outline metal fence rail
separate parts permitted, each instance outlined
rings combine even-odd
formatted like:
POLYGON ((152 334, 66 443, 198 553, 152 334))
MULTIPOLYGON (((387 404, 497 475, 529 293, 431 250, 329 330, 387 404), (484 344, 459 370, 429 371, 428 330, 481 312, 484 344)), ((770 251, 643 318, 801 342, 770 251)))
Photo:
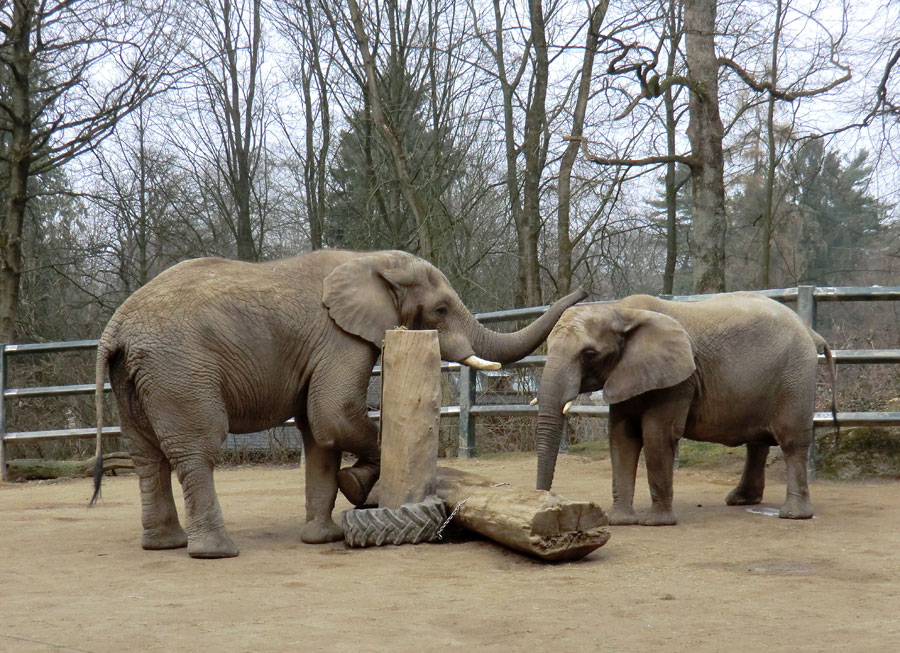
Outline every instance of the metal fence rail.
MULTIPOLYGON (((83 384, 21 388, 7 388, 7 373, 9 357, 45 353, 58 353, 96 349, 98 340, 81 340, 67 342, 0 345, 0 472, 6 481, 6 443, 41 440, 94 437, 95 427, 15 432, 7 432, 7 400, 70 396, 92 394, 95 390, 94 384, 83 384)), ((476 371, 456 363, 442 363, 442 371, 459 371, 459 405, 442 407, 441 416, 459 416, 459 457, 475 456, 475 419, 481 416, 512 416, 537 415, 538 407, 528 405, 479 405, 476 400, 476 371)), ((817 303, 824 301, 900 301, 900 286, 882 287, 801 287, 755 291, 782 302, 797 302, 796 310, 805 321, 815 329, 817 303)), ((900 349, 879 350, 839 350, 834 352, 836 364, 900 364, 900 349)), ((900 412, 838 412, 839 424, 847 426, 900 426, 900 412)), ((475 314, 476 319, 485 324, 535 318, 543 313, 547 306, 475 314)), ((575 405, 569 412, 570 416, 606 417, 610 413, 607 405, 575 405)), ((546 356, 529 356, 504 368, 536 368, 544 365, 546 356)), ((831 413, 815 413, 814 426, 828 426, 832 424, 831 413)), ((699 301, 713 295, 666 296, 681 301, 699 301)), ((120 435, 119 426, 108 426, 103 429, 104 435, 120 435)), ((372 411, 368 414, 375 420, 379 417, 379 411, 372 411)), ((815 453, 813 448, 809 459, 813 466, 815 453)), ((375 367, 373 375, 381 374, 380 367, 375 367)), ((110 392, 110 385, 106 383, 103 391, 110 392)))

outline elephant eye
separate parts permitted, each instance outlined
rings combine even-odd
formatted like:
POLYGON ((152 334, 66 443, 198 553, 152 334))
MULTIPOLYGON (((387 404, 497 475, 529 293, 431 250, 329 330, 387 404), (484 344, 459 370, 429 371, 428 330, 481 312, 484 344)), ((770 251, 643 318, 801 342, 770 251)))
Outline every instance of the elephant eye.
POLYGON ((582 351, 582 360, 589 362, 595 359, 599 354, 596 350, 590 349, 586 349, 582 351))
POLYGON ((448 307, 445 305, 441 305, 441 306, 436 307, 435 312, 438 316, 443 317, 447 315, 448 311, 448 307))

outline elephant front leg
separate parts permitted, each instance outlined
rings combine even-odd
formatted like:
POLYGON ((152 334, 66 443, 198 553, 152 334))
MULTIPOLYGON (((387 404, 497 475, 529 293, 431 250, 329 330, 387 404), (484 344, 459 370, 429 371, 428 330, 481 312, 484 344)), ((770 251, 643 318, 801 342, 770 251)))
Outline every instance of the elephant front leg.
POLYGON ((636 472, 642 444, 639 432, 630 421, 611 413, 609 431, 610 454, 613 476, 612 484, 613 504, 609 512, 609 524, 614 525, 629 525, 638 523, 638 516, 633 507, 633 502, 636 472))
POLYGON ((770 446, 766 444, 748 443, 746 447, 746 459, 742 476, 738 484, 726 497, 726 504, 730 506, 743 505, 756 505, 762 501, 765 484, 765 466, 770 446))
POLYGON ((306 543, 317 544, 342 540, 344 535, 340 526, 333 521, 332 516, 337 494, 337 484, 336 477, 340 463, 341 453, 339 449, 319 445, 306 427, 301 429, 304 445, 306 496, 306 523, 301 532, 301 540, 306 543))
POLYGON ((652 501, 650 510, 642 516, 639 522, 643 525, 654 526, 673 525, 678 523, 672 508, 674 463, 676 444, 683 434, 689 406, 689 400, 672 399, 660 403, 644 413, 641 425, 649 487, 652 501))
POLYGON ((353 466, 336 471, 336 483, 343 494, 355 506, 363 505, 380 475, 380 448, 378 442, 378 429, 367 414, 366 396, 370 375, 377 353, 367 344, 348 342, 344 344, 353 354, 352 347, 362 347, 362 351, 352 360, 352 364, 340 367, 322 366, 313 374, 308 395, 308 420, 313 438, 320 446, 333 447, 357 455, 357 461, 353 466))

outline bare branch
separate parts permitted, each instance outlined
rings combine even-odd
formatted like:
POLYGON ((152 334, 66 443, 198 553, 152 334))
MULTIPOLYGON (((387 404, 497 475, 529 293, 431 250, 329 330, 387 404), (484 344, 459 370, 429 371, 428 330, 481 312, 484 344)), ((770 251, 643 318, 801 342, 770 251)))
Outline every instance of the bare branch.
POLYGON ((780 90, 776 88, 770 80, 761 82, 755 79, 744 68, 728 57, 719 57, 717 64, 735 71, 745 84, 758 93, 769 93, 774 97, 783 101, 792 102, 796 99, 820 95, 830 91, 851 79, 851 71, 849 66, 833 61, 834 65, 845 71, 843 75, 823 87, 794 91, 780 90))
POLYGON ((581 138, 581 150, 586 159, 599 165, 628 166, 659 166, 670 162, 681 163, 688 166, 693 166, 695 162, 692 156, 688 155, 677 155, 673 156, 661 155, 636 158, 624 157, 603 157, 590 152, 587 139, 581 138))

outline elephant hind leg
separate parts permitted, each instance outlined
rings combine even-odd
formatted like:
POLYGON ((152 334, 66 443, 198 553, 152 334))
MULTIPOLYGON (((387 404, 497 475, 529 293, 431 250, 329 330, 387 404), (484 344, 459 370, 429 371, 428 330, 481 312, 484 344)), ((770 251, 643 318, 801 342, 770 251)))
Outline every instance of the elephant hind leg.
POLYGON ((808 519, 814 516, 808 485, 807 476, 808 442, 804 445, 791 443, 782 447, 787 470, 787 485, 786 500, 779 512, 779 517, 789 519, 808 519))
POLYGON ((746 454, 745 464, 742 476, 738 484, 726 497, 726 504, 730 506, 743 505, 756 505, 762 501, 765 484, 765 467, 770 445, 760 443, 747 443, 746 448, 746 454))
POLYGON ((227 419, 225 410, 220 401, 210 398, 205 401, 199 400, 187 404, 190 408, 182 407, 185 402, 165 401, 154 407, 152 422, 160 442, 160 447, 174 469, 182 487, 185 504, 188 554, 196 558, 221 558, 238 556, 239 550, 226 531, 213 480, 213 469, 218 450, 227 433, 227 419))
POLYGON ((808 486, 807 467, 809 447, 813 436, 813 412, 812 407, 807 411, 802 411, 802 415, 789 421, 781 428, 776 427, 774 434, 782 449, 786 466, 786 500, 779 512, 779 517, 790 519, 810 519, 814 514, 808 486))
POLYGON ((110 371, 111 382, 116 396, 122 433, 125 438, 138 477, 141 496, 143 530, 141 544, 144 549, 153 550, 187 547, 187 535, 179 521, 172 491, 170 463, 159 447, 158 439, 141 407, 131 381, 125 377, 120 367, 113 365, 110 371))

